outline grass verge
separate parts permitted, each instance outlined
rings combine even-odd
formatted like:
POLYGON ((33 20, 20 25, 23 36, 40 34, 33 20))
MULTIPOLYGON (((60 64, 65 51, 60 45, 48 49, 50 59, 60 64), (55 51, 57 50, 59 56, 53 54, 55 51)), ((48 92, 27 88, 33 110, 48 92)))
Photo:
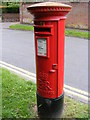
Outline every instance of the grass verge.
MULTIPOLYGON (((77 30, 73 29, 75 30, 66 29, 65 31, 65 35, 68 36, 76 37, 88 39, 90 38, 90 33, 85 31, 77 30)), ((8 27, 11 29, 18 30, 34 31, 33 30, 33 26, 29 25, 18 24, 15 24, 8 27)))
POLYGON ((2 117, 5 118, 31 118, 35 117, 35 114, 33 110, 33 106, 35 106, 36 102, 36 97, 35 93, 36 89, 36 85, 29 81, 26 81, 22 78, 14 74, 7 70, 2 69, 2 117))
MULTIPOLYGON (((29 81, 27 81, 24 79, 18 76, 7 70, 3 69, 1 70, 0 68, 0 74, 2 70, 2 117, 5 118, 32 118, 36 116, 36 114, 35 114, 33 109, 36 104, 36 94, 35 96, 36 90, 36 85, 29 81)), ((72 99, 68 97, 65 97, 65 105, 63 114, 63 118, 88 118, 88 105, 77 101, 72 99)))
POLYGON ((32 31, 33 31, 33 26, 21 24, 16 24, 9 26, 10 29, 19 30, 32 31))
POLYGON ((73 30, 66 29, 65 31, 65 35, 68 36, 76 37, 88 39, 90 38, 90 33, 89 33, 85 31, 77 30, 73 29, 73 30))
POLYGON ((88 105, 78 101, 70 98, 66 96, 65 97, 65 103, 63 115, 64 118, 84 118, 86 120, 88 117, 88 105))

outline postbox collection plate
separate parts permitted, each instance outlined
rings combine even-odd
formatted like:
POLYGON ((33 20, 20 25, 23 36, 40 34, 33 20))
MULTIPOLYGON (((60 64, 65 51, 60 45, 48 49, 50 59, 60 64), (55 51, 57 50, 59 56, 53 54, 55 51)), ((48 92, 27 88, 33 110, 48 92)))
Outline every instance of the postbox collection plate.
POLYGON ((40 56, 47 56, 47 38, 37 38, 37 55, 40 56))

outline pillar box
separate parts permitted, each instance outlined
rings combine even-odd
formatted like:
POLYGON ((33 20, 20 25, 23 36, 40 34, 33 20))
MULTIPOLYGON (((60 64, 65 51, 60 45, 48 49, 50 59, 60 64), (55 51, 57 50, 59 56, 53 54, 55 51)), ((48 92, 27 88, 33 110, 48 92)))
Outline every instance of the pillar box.
POLYGON ((44 117, 57 118, 58 115, 60 115, 60 111, 62 111, 63 107, 64 91, 63 93, 64 75, 64 59, 65 33, 65 21, 67 13, 71 10, 71 6, 64 4, 53 2, 47 2, 43 3, 40 3, 32 5, 27 8, 30 13, 34 16, 34 26, 35 44, 36 62, 36 67, 37 85, 37 102, 38 114, 40 117, 44 117))

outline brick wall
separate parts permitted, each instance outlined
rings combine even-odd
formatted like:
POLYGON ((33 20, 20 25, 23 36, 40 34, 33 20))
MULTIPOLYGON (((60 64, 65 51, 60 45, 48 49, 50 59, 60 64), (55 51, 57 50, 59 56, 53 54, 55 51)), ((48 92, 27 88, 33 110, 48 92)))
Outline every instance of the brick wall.
POLYGON ((74 28, 73 27, 75 28, 88 29, 88 2, 82 2, 80 3, 69 3, 72 7, 72 12, 71 10, 70 14, 67 15, 66 24, 66 26, 74 28))
POLYGON ((3 14, 2 15, 2 21, 7 22, 16 22, 20 21, 19 13, 5 13, 3 14))
MULTIPOLYGON (((72 10, 67 16, 66 22, 66 26, 72 28, 87 29, 88 29, 88 2, 76 2, 72 3, 66 3, 69 4, 72 6, 72 10)), ((22 4, 20 8, 20 22, 23 23, 32 23, 32 16, 29 12, 28 14, 27 7, 32 4, 22 4)))

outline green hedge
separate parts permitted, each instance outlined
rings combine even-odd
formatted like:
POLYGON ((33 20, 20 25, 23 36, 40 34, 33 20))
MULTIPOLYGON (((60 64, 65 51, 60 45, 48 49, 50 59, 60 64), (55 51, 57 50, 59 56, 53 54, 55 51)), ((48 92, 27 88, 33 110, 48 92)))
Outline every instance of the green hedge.
POLYGON ((7 6, 7 7, 2 9, 2 13, 19 13, 19 5, 14 5, 16 6, 7 6))

